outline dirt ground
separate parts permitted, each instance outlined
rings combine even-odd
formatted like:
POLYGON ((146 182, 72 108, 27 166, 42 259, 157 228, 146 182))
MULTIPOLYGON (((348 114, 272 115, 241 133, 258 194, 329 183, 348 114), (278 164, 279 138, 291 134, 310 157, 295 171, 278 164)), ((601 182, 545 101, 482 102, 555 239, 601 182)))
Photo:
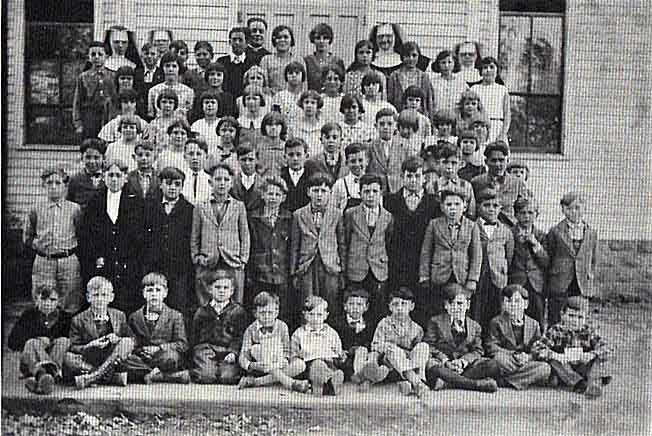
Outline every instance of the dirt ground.
MULTIPOLYGON (((16 416, 3 411, 2 434, 70 434, 89 435, 120 434, 125 435, 307 435, 321 436, 440 435, 590 435, 632 435, 637 436, 652 435, 652 387, 650 381, 652 365, 652 305, 625 305, 609 304, 604 306, 594 305, 592 316, 614 350, 611 367, 616 379, 605 390, 604 396, 592 402, 576 394, 568 393, 556 398, 555 404, 540 404, 539 401, 549 401, 551 397, 544 392, 509 393, 523 397, 523 406, 515 410, 499 407, 500 394, 487 395, 486 406, 455 413, 456 404, 447 405, 441 401, 407 402, 404 410, 387 413, 387 408, 347 410, 343 408, 325 413, 319 409, 305 410, 291 410, 271 417, 264 407, 243 415, 185 416, 164 416, 98 417, 86 415, 37 417, 28 415, 16 416)), ((441 393, 432 393, 433 398, 441 393)))

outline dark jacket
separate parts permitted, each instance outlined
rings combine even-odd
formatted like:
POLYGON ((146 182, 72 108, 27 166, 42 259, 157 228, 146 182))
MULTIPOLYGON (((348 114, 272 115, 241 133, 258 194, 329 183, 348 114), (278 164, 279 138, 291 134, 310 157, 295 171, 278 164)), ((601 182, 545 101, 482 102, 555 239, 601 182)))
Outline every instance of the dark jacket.
POLYGON ((25 310, 21 315, 12 329, 7 341, 8 348, 14 351, 22 351, 26 342, 30 339, 40 337, 47 337, 51 339, 62 337, 68 337, 72 318, 72 314, 59 309, 58 317, 55 323, 49 326, 45 324, 45 317, 36 307, 32 307, 25 310))
POLYGON ((303 174, 299 180, 297 185, 295 186, 292 181, 289 173, 289 169, 287 167, 280 170, 280 177, 286 182, 288 189, 286 200, 282 206, 289 211, 293 212, 305 206, 309 203, 309 198, 307 194, 307 181, 310 175, 305 169, 303 174))
POLYGON ((192 344, 195 346, 206 343, 227 349, 228 351, 238 355, 241 349, 242 342, 244 331, 251 322, 247 313, 243 307, 236 303, 231 302, 224 309, 220 315, 217 315, 214 309, 208 303, 197 310, 194 316, 193 323, 193 337, 192 344))
POLYGON ((290 234, 292 219, 292 214, 281 207, 278 216, 273 228, 264 216, 263 208, 252 210, 248 217, 251 245, 250 261, 248 265, 248 273, 252 279, 261 282, 275 284, 288 283, 289 265, 290 234))
POLYGON ((128 323, 135 336, 136 342, 136 347, 151 346, 151 345, 160 346, 163 351, 175 351, 181 354, 185 352, 188 348, 188 342, 185 330, 185 326, 183 317, 181 313, 164 305, 153 330, 150 330, 144 317, 144 306, 129 316, 128 323))
POLYGON ((348 351, 355 347, 366 347, 369 351, 370 349, 376 325, 371 322, 367 319, 365 319, 365 328, 358 333, 348 324, 345 314, 340 314, 335 317, 332 323, 332 327, 336 330, 341 340, 343 350, 348 351))

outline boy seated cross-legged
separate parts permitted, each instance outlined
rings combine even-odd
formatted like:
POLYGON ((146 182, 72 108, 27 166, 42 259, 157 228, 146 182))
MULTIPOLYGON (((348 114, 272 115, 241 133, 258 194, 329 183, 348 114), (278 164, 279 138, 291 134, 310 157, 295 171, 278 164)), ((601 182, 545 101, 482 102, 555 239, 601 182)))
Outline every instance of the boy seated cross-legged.
POLYGON ((118 365, 131 354, 134 348, 133 334, 127 322, 126 316, 122 311, 108 307, 115 297, 113 286, 109 280, 100 276, 95 276, 87 283, 87 297, 90 308, 73 317, 69 335, 71 344, 69 350, 64 359, 65 368, 74 378, 75 385, 80 389, 102 382, 107 382, 120 386, 127 386, 127 373, 117 370, 118 365))
POLYGON ((277 383, 282 384, 286 389, 299 392, 307 392, 310 388, 309 382, 305 380, 297 380, 293 378, 305 371, 305 363, 299 359, 294 359, 289 363, 290 340, 288 327, 286 323, 278 319, 280 299, 277 295, 263 291, 256 295, 253 301, 254 311, 256 320, 245 330, 241 351, 239 357, 239 364, 247 375, 241 379, 238 385, 240 389, 252 387, 271 385, 277 383))
POLYGON ((460 389, 488 392, 496 392, 497 384, 494 378, 499 375, 497 362, 482 357, 483 352, 481 328, 479 324, 466 315, 470 305, 469 290, 457 283, 449 283, 443 289, 446 299, 444 303, 445 313, 431 318, 424 341, 430 346, 431 359, 428 363, 427 377, 428 383, 434 390, 439 390, 447 386, 460 389))
POLYGON ((425 383, 426 378, 425 371, 430 353, 427 344, 423 342, 423 329, 409 317, 414 308, 414 295, 407 287, 401 287, 391 293, 389 297, 389 307, 390 315, 382 319, 378 324, 375 331, 367 364, 362 371, 362 378, 371 383, 377 383, 385 379, 392 370, 396 371, 402 379, 399 383, 399 390, 407 396, 414 392, 420 398, 424 398, 430 390, 425 383))
POLYGON ((183 314, 167 306, 164 301, 168 293, 168 286, 166 277, 159 273, 153 272, 146 275, 142 281, 142 289, 145 305, 129 316, 128 323, 134 333, 136 343, 134 352, 122 363, 122 367, 128 372, 129 378, 149 384, 156 382, 181 383, 186 384, 190 382, 189 371, 181 370, 184 354, 188 347, 183 314))
POLYGON ((528 291, 521 286, 512 284, 505 287, 502 291, 502 304, 503 312, 491 320, 485 342, 486 353, 496 361, 500 370, 499 385, 511 387, 518 390, 524 389, 531 385, 542 385, 547 383, 550 373, 550 366, 544 361, 535 361, 532 351, 532 345, 542 337, 538 322, 525 314, 528 303, 528 291))
POLYGON ((59 307, 59 293, 54 283, 34 283, 32 294, 34 302, 34 307, 29 308, 23 312, 10 333, 7 343, 10 350, 21 352, 20 359, 20 373, 26 377, 25 386, 31 392, 39 394, 51 394, 55 382, 62 380, 62 367, 64 356, 70 345, 70 341, 68 337, 72 315, 59 307))
POLYGON ((533 353, 539 359, 547 361, 552 368, 553 380, 552 384, 567 387, 592 399, 598 397, 602 394, 602 387, 610 382, 612 377, 607 371, 604 364, 607 360, 610 350, 605 340, 601 337, 596 328, 588 324, 588 301, 579 295, 568 298, 562 307, 561 316, 561 322, 550 326, 544 336, 533 345, 533 353))
POLYGON ((235 290, 234 279, 230 272, 223 269, 207 272, 203 277, 208 301, 196 311, 193 321, 193 339, 192 359, 194 367, 190 373, 194 382, 204 384, 216 383, 233 385, 238 383, 243 373, 238 365, 238 355, 241 349, 244 330, 249 324, 249 317, 243 306, 232 300, 235 290))

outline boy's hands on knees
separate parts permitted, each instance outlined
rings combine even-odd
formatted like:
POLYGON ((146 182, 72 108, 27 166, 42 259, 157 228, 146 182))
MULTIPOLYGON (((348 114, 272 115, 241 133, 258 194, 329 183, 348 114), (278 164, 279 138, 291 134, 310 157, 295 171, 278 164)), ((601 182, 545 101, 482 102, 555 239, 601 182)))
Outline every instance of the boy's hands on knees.
POLYGON ((112 345, 116 344, 120 341, 120 337, 118 336, 114 333, 109 333, 111 334, 106 335, 106 340, 112 345))
POLYGON ((531 360, 531 356, 527 353, 524 352, 514 353, 514 357, 520 366, 521 366, 527 363, 531 360))
POLYGON ((455 360, 450 360, 445 363, 445 366, 450 369, 458 373, 462 373, 464 369, 465 365, 463 360, 461 359, 453 359, 455 360))
POLYGON ((85 349, 96 348, 104 348, 110 344, 109 340, 108 342, 107 336, 102 336, 104 337, 98 338, 96 339, 91 341, 85 345, 85 349))
POLYGON ((347 351, 343 350, 339 353, 339 354, 336 359, 340 361, 341 363, 345 362, 348 356, 348 355, 347 351))
POLYGON ((229 354, 225 356, 224 361, 226 363, 232 364, 236 362, 237 357, 236 357, 235 353, 229 353, 229 354))
POLYGON ((248 369, 261 372, 267 374, 273 369, 269 364, 262 362, 251 362, 248 369))
POLYGON ((206 267, 207 265, 207 257, 203 255, 198 255, 196 258, 196 264, 200 266, 206 267))
POLYGON ((75 131, 77 135, 82 135, 83 131, 83 126, 80 126, 76 128, 75 131))
POLYGON ((96 268, 103 268, 105 264, 105 261, 103 257, 101 257, 96 260, 96 268))
POLYGON ((466 282, 465 287, 468 290, 472 292, 474 292, 477 288, 477 282, 473 280, 470 280, 466 282))

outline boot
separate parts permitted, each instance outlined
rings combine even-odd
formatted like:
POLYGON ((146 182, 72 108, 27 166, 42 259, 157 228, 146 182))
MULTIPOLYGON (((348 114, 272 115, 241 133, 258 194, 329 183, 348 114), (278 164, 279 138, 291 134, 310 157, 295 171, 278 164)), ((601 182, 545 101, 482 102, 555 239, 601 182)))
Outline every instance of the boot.
POLYGON ((439 366, 431 368, 428 378, 431 385, 436 384, 435 378, 439 378, 453 387, 459 389, 486 392, 493 392, 497 391, 497 384, 495 380, 488 378, 477 380, 470 379, 450 369, 439 366))
POLYGON ((164 380, 164 376, 158 368, 153 368, 149 373, 144 376, 144 383, 148 385, 157 382, 161 382, 164 380))
POLYGON ((169 383, 189 384, 191 382, 189 370, 184 370, 168 373, 163 373, 163 381, 169 383))
POLYGON ((88 374, 78 376, 74 377, 75 384, 78 389, 83 389, 93 384, 97 384, 103 380, 111 380, 115 368, 115 364, 119 361, 119 355, 111 356, 94 371, 88 374))
POLYGON ((344 375, 342 370, 337 370, 333 372, 333 374, 328 380, 326 384, 328 393, 335 396, 339 393, 344 380, 344 375))

